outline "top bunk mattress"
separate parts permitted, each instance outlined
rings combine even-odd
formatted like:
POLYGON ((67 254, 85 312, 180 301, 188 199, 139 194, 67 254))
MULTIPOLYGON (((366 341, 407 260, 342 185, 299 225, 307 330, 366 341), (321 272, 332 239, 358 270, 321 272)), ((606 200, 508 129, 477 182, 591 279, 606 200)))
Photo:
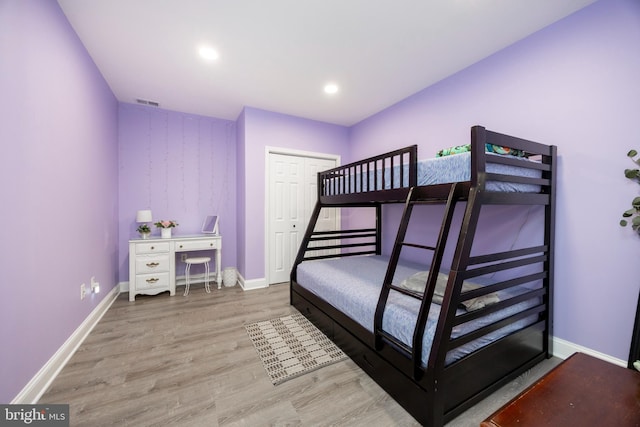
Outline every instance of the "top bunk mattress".
MULTIPOLYGON (((385 167, 370 171, 355 170, 348 174, 333 178, 325 183, 325 195, 361 193, 407 187, 409 182, 409 169, 406 164, 402 166, 385 167)), ((417 186, 423 186, 470 181, 471 177, 471 151, 447 156, 418 160, 417 165, 417 186)), ((509 157, 523 163, 523 167, 491 162, 491 158, 496 158, 503 155, 486 152, 487 161, 485 168, 486 172, 490 173, 532 178, 539 178, 543 175, 540 170, 525 167, 527 162, 535 162, 525 158, 510 156, 509 157)), ((500 192, 514 192, 537 193, 542 189, 539 185, 519 183, 504 181, 488 181, 485 186, 485 191, 500 192)))
MULTIPOLYGON (((448 183, 469 181, 471 178, 471 151, 458 154, 434 158, 423 160, 418 162, 417 177, 418 185, 432 185, 448 183)), ((490 158, 500 156, 499 154, 487 153, 486 173, 491 173, 533 178, 541 178, 541 171, 539 170, 490 162, 490 158)), ((521 192, 536 193, 540 191, 540 186, 538 185, 496 181, 487 181, 485 188, 487 191, 506 192, 521 192)), ((523 162, 531 162, 531 160, 511 156, 510 158, 523 162)))
MULTIPOLYGON (((304 288, 321 298, 368 330, 373 333, 375 312, 383 280, 390 259, 385 256, 374 255, 347 257, 303 262, 297 266, 297 283, 304 288)), ((391 291, 383 318, 383 329, 410 347, 421 301, 417 299, 391 291)), ((537 316, 533 315, 517 321, 452 350, 447 355, 445 363, 449 364, 496 340, 533 323, 537 320, 537 316)), ((530 299, 454 327, 452 334, 453 339, 532 307, 540 302, 536 299, 530 299)), ((432 302, 424 335, 421 359, 423 367, 427 364, 441 305, 432 302)), ((408 263, 398 263, 394 283, 398 283, 425 268, 424 266, 408 263)), ((505 300, 530 290, 522 286, 497 292, 499 300, 505 300)), ((490 285, 491 281, 485 278, 475 278, 474 282, 481 285, 490 285)), ((457 315, 467 313, 462 309, 458 309, 457 315)))

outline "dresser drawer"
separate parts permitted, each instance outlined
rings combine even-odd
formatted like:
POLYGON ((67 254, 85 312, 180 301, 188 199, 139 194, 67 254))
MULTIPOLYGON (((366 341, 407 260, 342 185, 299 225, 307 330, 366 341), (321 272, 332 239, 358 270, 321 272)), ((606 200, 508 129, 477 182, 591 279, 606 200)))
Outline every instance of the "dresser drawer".
POLYGON ((136 275, 136 290, 142 290, 152 288, 162 288, 169 289, 169 272, 162 272, 160 273, 144 274, 136 275))
POLYGON ((143 255, 136 257, 136 273, 139 274, 151 273, 160 272, 168 272, 170 266, 169 253, 154 255, 143 255))
POLYGON ((136 249, 135 248, 136 254, 141 254, 163 252, 170 252, 170 242, 150 242, 148 243, 139 243, 135 245, 136 249))
POLYGON ((175 250, 178 251, 201 250, 206 249, 220 249, 220 239, 210 239, 206 240, 193 240, 175 241, 175 250))

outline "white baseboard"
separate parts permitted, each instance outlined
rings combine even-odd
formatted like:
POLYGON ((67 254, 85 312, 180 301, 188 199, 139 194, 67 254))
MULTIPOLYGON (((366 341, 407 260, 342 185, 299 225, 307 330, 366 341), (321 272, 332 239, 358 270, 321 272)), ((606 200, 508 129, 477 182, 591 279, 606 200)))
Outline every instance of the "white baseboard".
POLYGON ((622 367, 627 367, 627 361, 613 357, 597 351, 570 342, 556 337, 553 337, 553 356, 560 358, 564 360, 576 352, 584 353, 622 367))
POLYGON ((11 404, 36 404, 40 398, 88 335, 102 317, 113 303, 120 293, 120 286, 115 286, 102 300, 56 352, 29 382, 13 400, 11 404))
POLYGON ((242 275, 238 274, 238 282, 241 287, 244 291, 258 289, 265 288, 269 287, 266 278, 254 279, 249 280, 245 280, 242 275))

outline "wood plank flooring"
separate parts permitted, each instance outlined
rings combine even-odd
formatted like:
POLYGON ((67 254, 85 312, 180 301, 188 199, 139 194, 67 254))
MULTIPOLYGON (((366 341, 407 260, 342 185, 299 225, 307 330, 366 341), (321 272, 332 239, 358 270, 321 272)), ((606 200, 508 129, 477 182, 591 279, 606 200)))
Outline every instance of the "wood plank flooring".
MULTIPOLYGON (((155 296, 137 296, 135 302, 129 302, 127 293, 120 295, 43 396, 39 403, 69 403, 71 426, 268 426, 413 426, 419 424, 349 359, 291 380, 277 386, 272 385, 244 328, 244 324, 294 313, 289 304, 288 284, 273 285, 268 288, 244 292, 239 287, 215 289, 208 295, 197 283, 185 298, 179 290, 173 298, 167 293, 155 296)), ((448 426, 474 426, 556 363, 553 359, 536 373, 518 382, 495 399, 491 397, 452 421, 448 426)))

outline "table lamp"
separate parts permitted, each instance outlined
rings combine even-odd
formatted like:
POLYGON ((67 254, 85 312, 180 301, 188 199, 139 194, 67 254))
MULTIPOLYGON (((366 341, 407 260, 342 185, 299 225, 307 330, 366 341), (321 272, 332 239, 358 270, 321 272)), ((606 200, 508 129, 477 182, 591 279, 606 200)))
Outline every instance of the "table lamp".
POLYGON ((151 230, 147 224, 147 223, 152 222, 152 214, 151 210, 138 210, 136 216, 136 222, 140 224, 137 230, 141 235, 143 239, 149 237, 151 230))

